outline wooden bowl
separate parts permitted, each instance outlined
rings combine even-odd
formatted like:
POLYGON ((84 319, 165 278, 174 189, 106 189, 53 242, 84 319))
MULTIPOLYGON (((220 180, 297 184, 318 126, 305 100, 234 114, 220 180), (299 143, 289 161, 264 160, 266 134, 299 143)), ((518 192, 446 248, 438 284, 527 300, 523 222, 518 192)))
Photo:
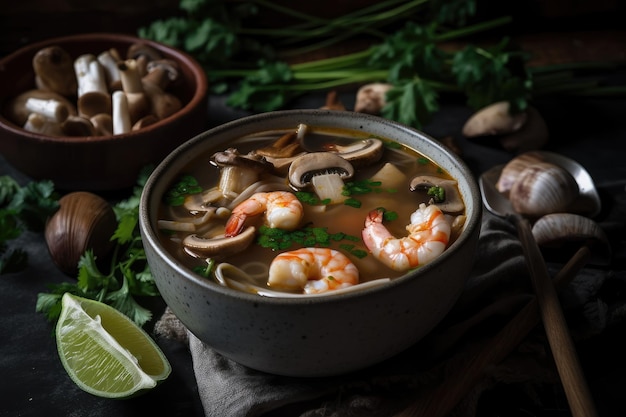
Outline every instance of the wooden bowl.
POLYGON ((157 164, 172 150, 205 129, 208 104, 208 82, 203 67, 188 54, 156 42, 122 34, 104 33, 93 33, 54 38, 28 45, 0 59, 0 152, 10 164, 35 180, 50 179, 60 190, 115 190, 133 186, 143 167, 157 164), (125 58, 128 47, 137 42, 144 42, 156 49, 166 58, 176 61, 180 68, 180 79, 167 89, 182 101, 182 108, 174 114, 146 127, 128 133, 106 136, 50 136, 27 131, 11 119, 7 107, 13 97, 27 90, 36 88, 35 77, 32 61, 35 54, 43 48, 54 45, 62 47, 74 59, 82 54, 90 53, 95 55, 115 47, 125 58))

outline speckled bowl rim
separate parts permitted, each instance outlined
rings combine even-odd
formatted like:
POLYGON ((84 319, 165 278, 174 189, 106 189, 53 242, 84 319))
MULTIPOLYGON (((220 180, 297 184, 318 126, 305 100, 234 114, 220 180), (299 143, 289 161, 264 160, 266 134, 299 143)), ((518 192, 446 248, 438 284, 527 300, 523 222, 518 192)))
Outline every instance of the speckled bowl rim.
POLYGON ((421 131, 381 117, 347 111, 339 111, 314 109, 276 111, 247 116, 220 125, 200 134, 181 145, 168 155, 155 169, 145 184, 140 203, 139 213, 141 230, 145 244, 151 245, 157 255, 185 280, 189 280, 200 286, 225 296, 241 299, 254 303, 273 305, 304 305, 328 303, 338 303, 353 298, 364 297, 372 293, 391 291, 398 286, 404 285, 405 281, 415 279, 454 257, 456 251, 465 245, 472 245, 474 232, 481 227, 482 215, 482 206, 479 188, 473 174, 465 162, 443 145, 421 131), (149 207, 149 202, 154 198, 153 189, 173 166, 178 170, 187 163, 180 160, 181 156, 187 156, 191 160, 195 159, 192 150, 200 142, 207 141, 210 136, 226 133, 241 126, 261 121, 265 122, 290 117, 295 119, 302 117, 320 117, 329 116, 362 120, 364 125, 372 123, 379 123, 427 141, 441 152, 446 154, 457 166, 467 180, 471 201, 465 204, 472 204, 472 216, 467 218, 464 230, 457 240, 441 255, 432 262, 416 270, 394 279, 383 285, 364 288, 357 291, 310 297, 269 297, 252 294, 229 288, 210 281, 194 273, 171 255, 160 243, 150 216, 152 212, 149 207))

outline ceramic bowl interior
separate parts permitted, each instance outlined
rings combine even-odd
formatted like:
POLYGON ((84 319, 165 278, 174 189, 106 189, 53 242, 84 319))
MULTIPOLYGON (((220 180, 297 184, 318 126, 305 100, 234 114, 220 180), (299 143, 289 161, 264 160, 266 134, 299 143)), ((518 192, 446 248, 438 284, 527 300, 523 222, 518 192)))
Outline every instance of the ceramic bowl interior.
POLYGON ((156 165, 171 151, 205 129, 208 104, 208 84, 205 72, 195 59, 183 52, 159 43, 126 35, 110 33, 93 33, 54 38, 28 45, 2 58, 0 64, 0 152, 16 168, 34 179, 51 179, 59 189, 113 190, 133 186, 141 169, 147 165, 156 165), (180 68, 181 78, 167 90, 182 100, 183 108, 174 114, 140 130, 111 136, 55 137, 27 131, 10 120, 6 107, 12 98, 26 90, 36 88, 32 60, 37 51, 56 44, 66 50, 73 58, 89 53, 96 55, 111 48, 116 48, 124 57, 129 46, 137 42, 144 42, 155 48, 166 58, 176 61, 180 68))
POLYGON ((357 113, 319 110, 291 110, 263 114, 239 119, 202 133, 175 150, 156 168, 144 189, 140 207, 140 225, 148 260, 159 289, 167 304, 194 335, 223 355, 249 367, 271 373, 294 376, 324 376, 340 374, 364 368, 397 354, 422 338, 447 314, 461 293, 472 264, 479 231, 482 207, 476 182, 465 164, 440 143, 417 131, 384 119, 357 113), (157 230, 157 208, 163 196, 189 163, 201 155, 224 149, 237 137, 275 128, 295 128, 300 122, 314 126, 337 127, 365 131, 378 136, 402 142, 427 155, 458 180, 460 191, 466 205, 467 219, 461 236, 435 261, 384 285, 341 294, 330 294, 320 297, 284 298, 264 297, 227 288, 196 275, 174 258, 159 241, 157 230))

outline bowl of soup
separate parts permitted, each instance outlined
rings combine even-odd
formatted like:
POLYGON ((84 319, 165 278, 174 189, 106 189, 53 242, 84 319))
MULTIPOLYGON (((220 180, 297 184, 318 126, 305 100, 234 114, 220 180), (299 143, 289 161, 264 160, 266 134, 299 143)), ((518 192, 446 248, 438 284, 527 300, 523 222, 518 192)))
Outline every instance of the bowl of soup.
POLYGON ((198 338, 223 356, 256 370, 287 376, 313 377, 343 374, 371 366, 399 353, 418 342, 444 318, 459 297, 472 266, 480 228, 481 202, 475 179, 463 161, 442 144, 419 131, 380 117, 350 112, 315 109, 278 111, 245 117, 208 130, 181 145, 158 165, 144 187, 140 205, 140 228, 150 267, 164 300, 178 318, 198 338))

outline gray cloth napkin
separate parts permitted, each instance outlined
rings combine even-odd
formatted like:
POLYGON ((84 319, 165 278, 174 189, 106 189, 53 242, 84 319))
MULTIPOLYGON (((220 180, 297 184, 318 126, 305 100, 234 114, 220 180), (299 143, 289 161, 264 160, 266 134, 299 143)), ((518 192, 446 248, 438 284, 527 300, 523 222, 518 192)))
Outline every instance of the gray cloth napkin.
MULTIPOLYGON (((462 363, 484 340, 502 327, 532 296, 532 290, 520 244, 513 225, 486 212, 483 219, 475 264, 462 295, 453 309, 434 331, 413 347, 391 359, 368 369, 339 377, 306 379, 277 376, 249 369, 221 356, 188 332, 168 309, 154 329, 157 335, 181 340, 189 345, 200 397, 207 417, 272 416, 385 416, 397 415, 412 401, 421 390, 439 384, 462 363)), ((474 417, 478 399, 483 392, 497 383, 527 383, 556 382, 557 378, 539 329, 502 362, 489 368, 462 402, 454 409, 453 416, 474 417)), ((576 337, 586 337, 601 332, 608 324, 624 317, 624 307, 611 308, 597 296, 606 278, 605 271, 583 271, 563 293, 564 308, 576 312, 578 323, 575 331, 576 337)))

